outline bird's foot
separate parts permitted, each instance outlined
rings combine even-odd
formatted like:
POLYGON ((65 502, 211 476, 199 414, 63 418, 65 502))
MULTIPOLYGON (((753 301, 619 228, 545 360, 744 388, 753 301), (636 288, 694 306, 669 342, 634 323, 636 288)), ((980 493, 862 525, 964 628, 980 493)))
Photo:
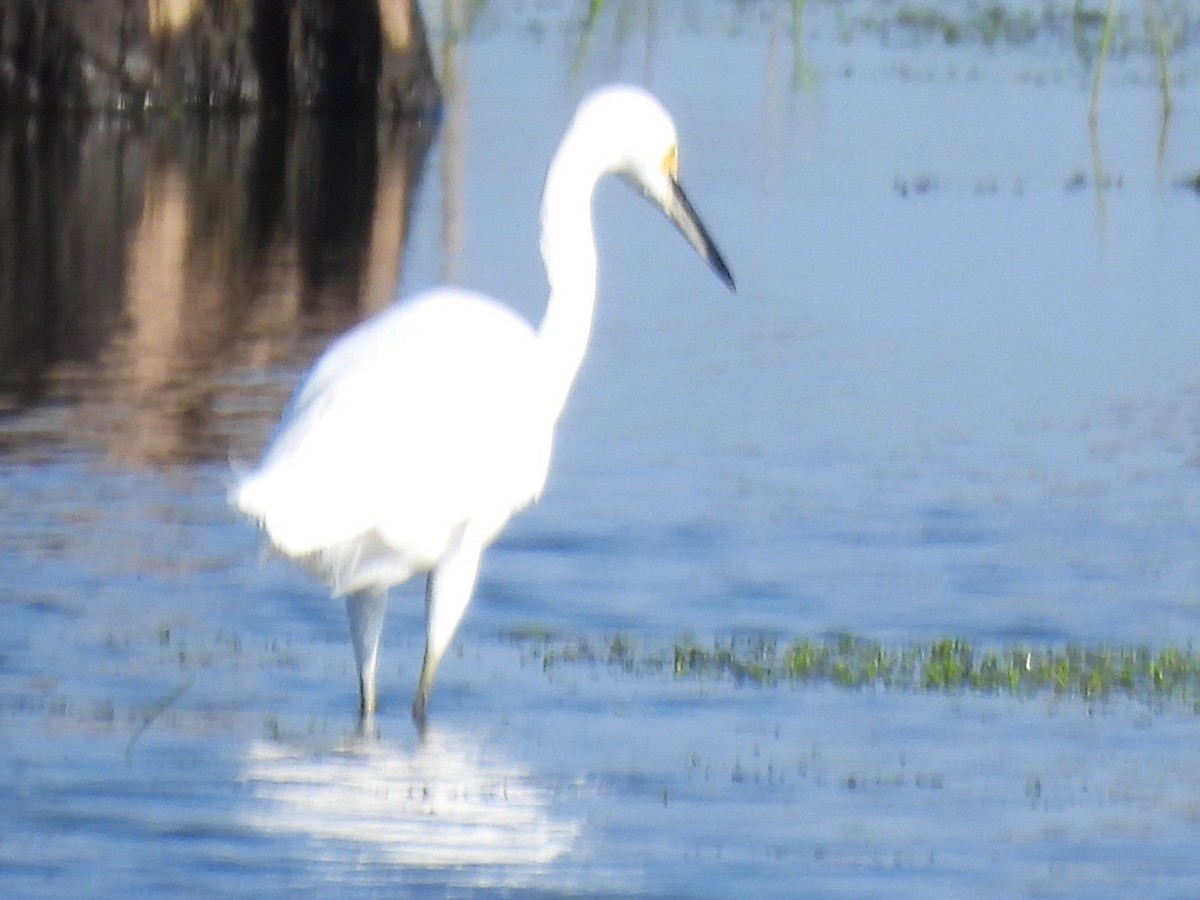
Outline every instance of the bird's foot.
POLYGON ((377 742, 380 738, 380 730, 373 714, 360 715, 356 732, 356 737, 360 740, 371 742, 377 742))
POLYGON ((429 696, 427 691, 419 689, 414 700, 412 708, 412 717, 418 731, 419 735, 423 736, 425 732, 427 723, 427 709, 429 696))

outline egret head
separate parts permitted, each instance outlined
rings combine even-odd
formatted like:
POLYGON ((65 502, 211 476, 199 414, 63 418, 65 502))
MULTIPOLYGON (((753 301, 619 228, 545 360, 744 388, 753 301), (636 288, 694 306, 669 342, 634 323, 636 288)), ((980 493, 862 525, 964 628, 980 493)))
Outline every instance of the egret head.
POLYGON ((735 286, 731 273, 679 183, 679 154, 676 128, 668 112, 652 94, 638 87, 620 85, 597 90, 581 105, 576 122, 587 120, 594 124, 598 144, 606 147, 610 154, 609 170, 619 175, 662 209, 692 246, 731 290, 735 286))

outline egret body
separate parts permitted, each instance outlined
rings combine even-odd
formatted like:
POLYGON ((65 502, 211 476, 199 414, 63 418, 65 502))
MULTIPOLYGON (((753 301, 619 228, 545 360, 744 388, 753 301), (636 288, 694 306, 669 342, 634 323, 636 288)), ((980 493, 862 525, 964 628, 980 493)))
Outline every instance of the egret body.
POLYGON ((300 384, 259 467, 241 478, 231 494, 231 503, 261 524, 274 547, 326 580, 336 597, 345 598, 359 676, 362 714, 369 717, 376 708, 376 666, 389 588, 427 571, 425 652, 412 712, 422 726, 435 674, 470 602, 482 554, 514 514, 538 498, 548 475, 555 427, 586 350, 592 322, 597 266, 591 212, 595 184, 606 174, 620 174, 660 207, 730 289, 732 276, 679 185, 676 128, 657 99, 637 87, 617 86, 597 90, 582 101, 548 169, 541 210, 541 249, 551 294, 538 329, 498 300, 454 287, 435 288, 391 306, 335 339, 300 384))

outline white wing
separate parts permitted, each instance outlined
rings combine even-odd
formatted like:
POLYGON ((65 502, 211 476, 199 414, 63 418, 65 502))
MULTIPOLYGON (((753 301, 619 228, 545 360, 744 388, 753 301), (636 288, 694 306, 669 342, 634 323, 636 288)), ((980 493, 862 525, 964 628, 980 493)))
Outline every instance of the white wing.
POLYGON ((432 567, 464 526, 478 529, 483 541, 491 540, 514 512, 535 499, 546 480, 554 423, 542 402, 535 334, 526 320, 490 298, 456 289, 438 289, 388 309, 346 333, 327 349, 299 387, 261 466, 235 488, 233 503, 262 522, 275 546, 292 557, 340 553, 339 548, 396 555, 392 565, 410 571, 432 567))

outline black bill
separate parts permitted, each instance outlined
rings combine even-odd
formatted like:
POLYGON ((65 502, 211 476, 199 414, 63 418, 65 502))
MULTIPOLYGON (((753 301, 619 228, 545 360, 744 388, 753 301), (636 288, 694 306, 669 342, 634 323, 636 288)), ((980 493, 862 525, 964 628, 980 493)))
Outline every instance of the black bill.
POLYGON ((734 278, 704 226, 678 182, 671 178, 672 195, 664 207, 664 211, 691 245, 705 260, 730 290, 735 290, 734 278))

